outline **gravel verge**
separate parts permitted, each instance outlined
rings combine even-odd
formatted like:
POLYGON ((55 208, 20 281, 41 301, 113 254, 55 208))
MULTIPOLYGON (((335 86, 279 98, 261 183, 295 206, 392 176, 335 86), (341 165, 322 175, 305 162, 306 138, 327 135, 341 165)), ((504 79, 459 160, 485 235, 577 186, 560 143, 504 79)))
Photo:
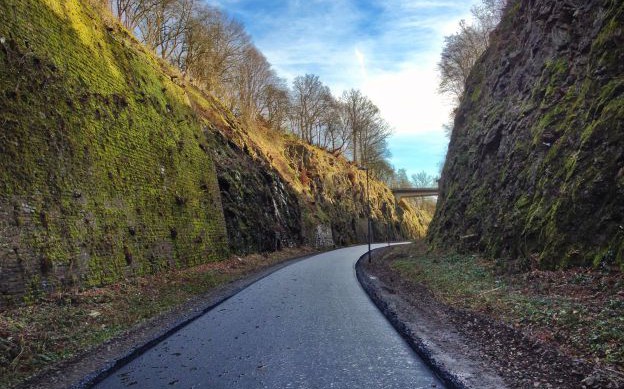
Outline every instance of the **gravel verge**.
POLYGON ((533 338, 522 331, 488 315, 450 306, 437 300, 427 287, 407 281, 394 271, 385 257, 393 248, 375 249, 370 264, 364 255, 356 265, 356 274, 365 291, 397 330, 411 346, 451 388, 622 388, 620 380, 607 370, 564 354, 552 344, 533 338))

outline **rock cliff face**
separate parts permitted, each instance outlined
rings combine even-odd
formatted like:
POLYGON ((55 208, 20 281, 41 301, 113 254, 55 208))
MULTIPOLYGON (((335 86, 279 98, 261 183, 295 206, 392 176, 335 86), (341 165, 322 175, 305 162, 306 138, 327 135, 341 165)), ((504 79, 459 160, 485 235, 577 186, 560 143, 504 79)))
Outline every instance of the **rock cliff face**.
POLYGON ((621 0, 521 0, 511 2, 500 25, 492 37, 492 44, 473 69, 457 114, 441 182, 441 195, 429 235, 432 243, 480 250, 491 256, 525 259, 524 266, 537 265, 546 268, 574 265, 624 265, 624 4, 621 0))
MULTIPOLYGON (((330 247, 365 242, 367 231, 366 174, 344 158, 334 156, 324 151, 306 144, 293 136, 267 129, 259 125, 247 130, 235 123, 231 126, 220 128, 213 126, 210 131, 213 141, 214 157, 228 232, 230 247, 235 253, 270 251, 286 246, 305 244, 315 247, 330 247)), ((430 215, 403 202, 397 203, 391 191, 384 185, 371 179, 369 183, 371 205, 372 233, 374 239, 379 241, 409 239, 425 235, 430 215)))
MULTIPOLYGON (((366 229, 365 175, 349 162, 303 143, 292 136, 267 130, 260 125, 244 126, 215 98, 188 84, 181 75, 151 54, 94 2, 87 0, 0 0, 0 245, 0 304, 7 299, 31 297, 64 285, 99 285, 132 276, 222 259, 230 253, 262 252, 305 243, 323 247, 364 241, 366 229)), ((409 238, 424 234, 426 217, 406 206, 397 206, 388 187, 371 180, 373 227, 376 238, 409 238)))
POLYGON ((234 253, 244 254, 279 250, 284 247, 293 247, 303 243, 303 236, 301 228, 301 212, 297 195, 268 163, 261 159, 255 159, 244 149, 246 145, 237 142, 213 128, 210 132, 212 149, 215 162, 228 234, 229 245, 234 253))

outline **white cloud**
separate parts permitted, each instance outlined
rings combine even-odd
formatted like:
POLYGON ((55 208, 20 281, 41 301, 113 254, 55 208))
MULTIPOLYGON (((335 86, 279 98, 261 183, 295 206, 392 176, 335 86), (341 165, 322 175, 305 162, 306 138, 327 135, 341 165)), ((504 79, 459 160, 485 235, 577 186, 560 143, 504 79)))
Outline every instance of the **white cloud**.
MULTIPOLYGON (((456 31, 460 19, 470 19, 470 6, 482 0, 372 0, 365 2, 354 0, 323 0, 258 2, 254 0, 219 0, 223 7, 241 18, 256 43, 280 75, 290 81, 299 74, 314 73, 339 97, 343 90, 354 88, 362 90, 380 108, 382 115, 394 129, 395 137, 419 139, 438 139, 440 142, 429 142, 423 147, 436 148, 436 155, 443 155, 446 142, 443 126, 448 120, 451 107, 447 99, 437 93, 439 81, 436 68, 445 36, 456 31)), ((409 160, 405 150, 390 150, 395 154, 396 162, 403 164, 409 160)))
POLYGON ((418 134, 434 132, 443 133, 443 125, 448 122, 449 114, 451 107, 446 98, 440 95, 437 91, 439 81, 435 67, 436 67, 437 57, 431 56, 421 57, 418 62, 405 62, 400 69, 390 72, 381 71, 374 73, 370 72, 367 81, 360 87, 380 109, 383 116, 393 127, 395 134, 418 134))
POLYGON ((380 109, 384 118, 392 125, 396 136, 413 134, 438 133, 441 139, 445 139, 443 125, 449 122, 449 116, 452 106, 448 98, 438 93, 439 77, 437 68, 444 37, 456 31, 459 21, 470 16, 469 9, 471 4, 467 2, 420 1, 399 1, 390 3, 390 27, 381 35, 375 38, 375 42, 369 42, 366 57, 368 63, 366 79, 348 76, 356 88, 360 88, 380 109), (403 54, 401 59, 387 66, 387 51, 378 49, 392 45, 409 47, 412 40, 418 42, 418 47, 411 47, 412 51, 403 54), (435 11, 440 9, 447 11, 451 9, 460 10, 452 15, 435 11))
POLYGON ((361 76, 365 79, 367 79, 367 72, 366 68, 365 57, 363 53, 357 48, 354 50, 357 61, 360 67, 361 76))

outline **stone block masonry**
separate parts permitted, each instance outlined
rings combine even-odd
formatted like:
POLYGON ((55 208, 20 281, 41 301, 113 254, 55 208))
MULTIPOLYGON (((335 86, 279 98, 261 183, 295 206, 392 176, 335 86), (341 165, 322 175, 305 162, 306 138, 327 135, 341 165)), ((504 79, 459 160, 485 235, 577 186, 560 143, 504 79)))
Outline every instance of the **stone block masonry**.
MULTIPOLYGON (((70 183, 63 189, 59 188, 59 183, 52 179, 49 185, 31 186, 27 193, 7 196, 5 192, 16 191, 15 187, 5 189, 0 199, 0 294, 5 299, 11 296, 26 296, 52 290, 61 285, 97 285, 121 279, 128 276, 157 272, 162 269, 183 267, 223 258, 227 252, 225 228, 216 181, 207 155, 198 160, 193 169, 195 177, 187 170, 178 170, 173 164, 168 172, 161 166, 153 166, 151 170, 156 172, 151 179, 145 165, 145 150, 140 153, 126 153, 123 171, 127 184, 115 189, 116 175, 100 174, 93 167, 83 166, 86 171, 91 171, 97 179, 65 177, 70 183), (185 184, 184 188, 175 189, 179 184, 185 184)), ((52 176, 59 173, 54 167, 44 163, 43 168, 32 170, 33 175, 52 176)), ((10 167, 10 161, 2 161, 4 167, 10 167)), ((14 185, 23 185, 27 183, 14 180, 14 185)))
POLYGON ((89 2, 73 1, 60 8, 56 2, 11 0, 0 3, 0 15, 13 15, 0 24, 0 36, 5 38, 0 50, 0 210, 0 301, 27 299, 63 285, 92 286, 116 281, 130 276, 189 266, 223 258, 228 254, 225 224, 215 170, 202 122, 191 108, 184 90, 172 82, 162 66, 119 27, 105 24, 89 2))

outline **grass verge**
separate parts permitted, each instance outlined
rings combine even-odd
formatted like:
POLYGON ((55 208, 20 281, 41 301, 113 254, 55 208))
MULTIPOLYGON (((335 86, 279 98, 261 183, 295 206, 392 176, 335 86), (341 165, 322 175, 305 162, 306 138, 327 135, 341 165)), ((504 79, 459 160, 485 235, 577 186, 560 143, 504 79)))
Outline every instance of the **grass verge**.
POLYGON ((428 251, 425 243, 419 242, 413 245, 397 247, 385 257, 397 276, 410 283, 418 283, 427 287, 437 299, 456 308, 471 310, 493 317, 513 326, 530 336, 557 345, 565 354, 607 366, 620 374, 624 374, 624 292, 624 275, 620 272, 610 272, 588 269, 573 269, 554 271, 533 270, 525 273, 511 273, 506 270, 505 263, 487 260, 474 255, 428 251))
POLYGON ((214 288, 245 276, 253 272, 288 259, 312 252, 310 248, 284 249, 267 255, 254 254, 242 258, 233 257, 225 261, 209 263, 186 269, 166 271, 158 274, 130 279, 100 288, 61 291, 38 299, 28 304, 6 308, 0 311, 0 387, 10 387, 56 363, 75 356, 116 336, 144 321, 163 313, 188 300, 206 293, 214 288))

